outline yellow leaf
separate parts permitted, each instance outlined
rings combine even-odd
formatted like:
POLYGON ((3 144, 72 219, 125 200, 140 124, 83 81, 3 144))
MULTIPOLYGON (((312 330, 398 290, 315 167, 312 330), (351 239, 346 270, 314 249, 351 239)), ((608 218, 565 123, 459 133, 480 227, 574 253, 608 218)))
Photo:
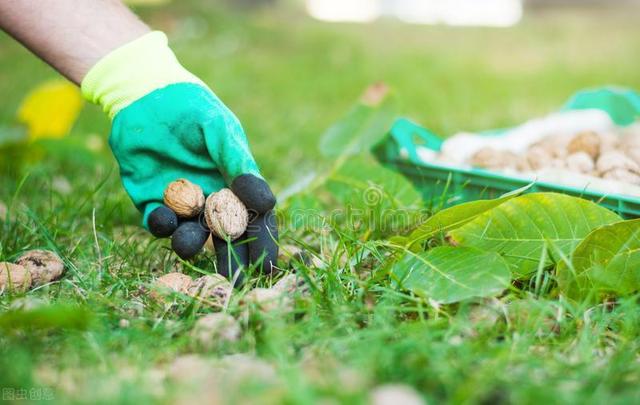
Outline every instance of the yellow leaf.
POLYGON ((19 121, 27 126, 29 138, 33 140, 44 138, 60 138, 66 136, 75 122, 81 109, 83 102, 80 92, 76 86, 69 82, 61 79, 55 79, 41 84, 27 94, 18 111, 17 117, 19 121))

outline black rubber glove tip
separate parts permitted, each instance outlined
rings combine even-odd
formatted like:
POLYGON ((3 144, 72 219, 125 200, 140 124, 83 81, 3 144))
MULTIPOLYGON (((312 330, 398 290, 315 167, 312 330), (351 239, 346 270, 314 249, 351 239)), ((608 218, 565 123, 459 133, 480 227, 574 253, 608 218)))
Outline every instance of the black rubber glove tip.
POLYGON ((178 217, 171 209, 165 206, 160 206, 151 212, 147 220, 149 230, 154 237, 163 238, 171 236, 178 227, 178 217))
POLYGON ((233 287, 238 287, 242 285, 244 280, 244 275, 242 270, 248 266, 249 262, 248 244, 244 242, 244 238, 231 242, 230 246, 226 241, 213 236, 213 242, 216 253, 216 262, 218 273, 233 282, 233 278, 237 278, 233 287), (240 273, 236 276, 239 271, 240 273))
POLYGON ((277 219, 274 211, 270 211, 265 214, 256 216, 249 224, 246 232, 247 238, 251 240, 249 243, 249 257, 250 263, 258 263, 262 260, 262 272, 266 274, 271 274, 273 270, 272 266, 277 265, 278 249, 277 243, 278 239, 277 219))
POLYGON ((202 249, 210 234, 198 221, 189 221, 181 224, 175 231, 172 236, 172 248, 180 258, 186 260, 198 254, 202 249))
POLYGON ((231 185, 231 189, 236 196, 242 201, 249 210, 254 210, 261 214, 268 212, 276 205, 276 199, 267 183, 262 179, 251 174, 243 174, 234 179, 231 185))

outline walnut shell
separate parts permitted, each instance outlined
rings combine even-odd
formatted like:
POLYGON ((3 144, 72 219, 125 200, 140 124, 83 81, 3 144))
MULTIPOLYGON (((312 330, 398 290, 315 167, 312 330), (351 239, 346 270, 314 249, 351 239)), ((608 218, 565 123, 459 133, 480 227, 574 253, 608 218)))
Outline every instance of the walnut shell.
POLYGON ((214 274, 210 275, 206 275, 194 280, 188 288, 188 295, 204 299, 213 301, 221 306, 225 305, 231 295, 233 288, 230 282, 224 277, 218 274, 214 274))
POLYGON ((633 172, 625 169, 616 168, 608 171, 602 175, 602 178, 606 179, 619 181, 631 184, 640 185, 640 176, 637 172, 633 172))
POLYGON ((272 289, 288 295, 300 294, 301 295, 308 295, 310 291, 310 286, 308 285, 303 277, 294 273, 291 273, 286 275, 273 285, 272 289))
POLYGON ((593 159, 597 158, 600 153, 600 145, 601 141, 599 135, 592 131, 585 131, 579 133, 573 137, 567 146, 567 153, 572 154, 579 152, 585 152, 593 159))
POLYGON ((500 150, 489 147, 484 147, 475 152, 471 157, 469 161, 471 165, 491 170, 498 170, 510 168, 515 169, 518 164, 518 157, 511 151, 500 150))
POLYGON ((401 384, 386 384, 374 388, 371 393, 369 403, 373 405, 392 405, 396 404, 411 405, 425 405, 426 403, 419 393, 415 389, 410 386, 401 384))
POLYGON ((640 147, 630 147, 632 148, 625 149, 625 151, 626 155, 632 159, 636 164, 640 165, 640 147))
POLYGON ((552 158, 563 158, 567 156, 567 149, 568 145, 572 138, 571 136, 564 134, 554 134, 543 138, 539 141, 532 145, 532 147, 539 147, 546 151, 552 158))
POLYGON ((593 172, 595 164, 591 156, 585 152, 581 151, 572 154, 567 157, 565 162, 568 169, 572 171, 581 173, 585 174, 589 174, 593 172))
POLYGON ((527 164, 532 170, 536 171, 548 166, 553 158, 553 155, 543 147, 538 145, 534 145, 525 152, 524 158, 527 164))
POLYGON ((241 236, 246 230, 248 223, 248 212, 245 206, 235 194, 230 189, 224 188, 219 191, 211 194, 206 198, 205 211, 205 219, 212 233, 222 239, 229 239, 234 240, 241 236))
POLYGON ((64 270, 64 263, 54 252, 43 250, 32 250, 23 254, 16 262, 16 264, 24 266, 31 274, 32 280, 32 286, 36 287, 37 286, 43 285, 60 278, 64 270))
POLYGON ((159 299, 162 295, 173 292, 177 292, 187 294, 193 280, 188 276, 181 273, 173 272, 164 275, 158 278, 153 285, 154 290, 151 294, 152 298, 159 299))
POLYGON ((29 289, 31 285, 31 273, 23 266, 7 262, 0 262, 0 293, 4 291, 14 291, 23 292, 29 289))
POLYGON ((191 334, 195 341, 201 346, 206 349, 210 349, 216 346, 216 344, 228 342, 235 342, 241 337, 241 328, 235 318, 230 315, 223 313, 210 313, 199 319, 195 324, 191 334))
POLYGON ((627 148, 640 148, 640 133, 633 132, 627 131, 620 138, 620 146, 626 149, 627 148))
POLYGON ((622 146, 621 141, 621 136, 614 132, 599 132, 598 135, 600 139, 600 154, 612 151, 622 146))
POLYGON ((192 183, 185 179, 178 179, 167 186, 164 193, 164 201, 165 205, 174 211, 179 217, 186 218, 193 218, 201 213, 205 204, 205 198, 201 187, 192 183))
POLYGON ((603 176, 608 172, 615 169, 622 169, 634 173, 640 173, 640 166, 620 151, 612 151, 601 155, 596 162, 596 169, 599 174, 603 176))
POLYGON ((248 314, 247 309, 257 310, 259 312, 271 312, 280 309, 290 309, 292 303, 289 297, 285 296, 282 291, 271 288, 254 288, 245 295, 241 301, 241 305, 245 306, 245 316, 248 314))

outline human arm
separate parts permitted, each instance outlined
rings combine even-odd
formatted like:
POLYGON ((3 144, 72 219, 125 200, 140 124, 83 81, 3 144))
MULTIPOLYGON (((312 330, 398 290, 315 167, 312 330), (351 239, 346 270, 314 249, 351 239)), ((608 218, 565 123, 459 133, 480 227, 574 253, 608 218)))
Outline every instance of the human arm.
MULTIPOLYGON (((261 174, 249 148, 245 134, 239 120, 203 82, 184 68, 169 47, 167 37, 161 32, 153 32, 117 0, 1 0, 0 5, 0 26, 71 80, 80 84, 84 97, 102 106, 112 120, 112 128, 109 143, 119 165, 124 188, 143 215, 143 224, 158 237, 172 236, 172 242, 177 241, 176 233, 155 232, 152 220, 163 206, 163 191, 169 183, 180 178, 185 178, 201 186, 206 195, 228 186, 254 214, 247 232, 235 245, 248 256, 241 264, 259 264, 262 271, 269 272, 277 257, 277 229, 273 212, 275 198, 261 174)), ((217 243, 217 248, 224 249, 230 245, 217 243)), ((175 226, 183 226, 185 221, 176 221, 175 226)), ((182 258, 189 258, 192 254, 182 254, 182 258)))
POLYGON ((150 28, 118 0, 1 0, 0 5, 0 27, 34 53, 74 83, 80 84, 87 72, 102 58, 115 49, 149 32, 150 28))

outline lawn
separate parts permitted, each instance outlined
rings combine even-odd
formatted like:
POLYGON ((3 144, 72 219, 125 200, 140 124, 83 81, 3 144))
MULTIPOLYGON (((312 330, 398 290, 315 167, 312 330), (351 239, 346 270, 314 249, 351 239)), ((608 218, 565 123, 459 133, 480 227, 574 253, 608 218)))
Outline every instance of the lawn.
MULTIPOLYGON (((429 203, 419 203, 403 181, 385 173, 407 197, 407 223, 389 229, 375 221, 351 221, 330 216, 348 207, 360 208, 357 191, 349 189, 349 177, 361 185, 385 172, 367 157, 350 158, 346 170, 319 152, 318 143, 324 131, 346 113, 367 86, 380 80, 388 84, 399 102, 399 115, 410 117, 440 133, 502 127, 554 110, 578 89, 611 83, 640 89, 640 40, 635 9, 532 10, 521 24, 511 29, 417 27, 384 20, 374 25, 332 25, 311 21, 295 8, 285 7, 256 11, 231 9, 196 0, 139 10, 146 22, 168 33, 181 62, 205 80, 242 120, 263 173, 281 197, 282 243, 304 246, 321 261, 295 267, 311 283, 310 294, 295 297, 294 310, 244 316, 241 300, 253 286, 271 286, 275 281, 256 274, 242 289, 235 292, 226 311, 241 320, 242 334, 238 341, 206 347, 196 343, 191 331, 198 318, 217 309, 179 295, 172 302, 154 300, 149 293, 153 280, 175 268, 196 277, 213 269, 206 256, 191 264, 177 261, 166 240, 155 240, 139 227, 139 217, 120 185, 117 170, 106 143, 110 124, 97 107, 86 105, 68 137, 34 144, 0 159, 0 201, 10 208, 10 221, 0 222, 0 261, 12 261, 27 249, 41 248, 57 251, 65 260, 67 271, 60 281, 21 295, 3 294, 0 300, 0 386, 3 395, 27 394, 32 399, 79 403, 126 403, 206 401, 222 397, 232 403, 367 403, 371 391, 382 384, 405 384, 415 388, 430 403, 628 403, 640 400, 638 359, 640 318, 636 297, 621 298, 614 306, 573 303, 516 284, 500 297, 442 306, 395 289, 385 264, 389 253, 384 241, 415 223, 429 203), (7 310, 26 303, 40 308, 27 317, 8 317, 7 310), (289 192, 311 176, 316 176, 315 188, 289 192), (334 218, 319 229, 307 222, 311 218, 334 218)), ((0 33, 0 127, 11 126, 23 96, 37 84, 57 74, 0 33)), ((373 216, 385 208, 384 202, 364 207, 373 216)))

